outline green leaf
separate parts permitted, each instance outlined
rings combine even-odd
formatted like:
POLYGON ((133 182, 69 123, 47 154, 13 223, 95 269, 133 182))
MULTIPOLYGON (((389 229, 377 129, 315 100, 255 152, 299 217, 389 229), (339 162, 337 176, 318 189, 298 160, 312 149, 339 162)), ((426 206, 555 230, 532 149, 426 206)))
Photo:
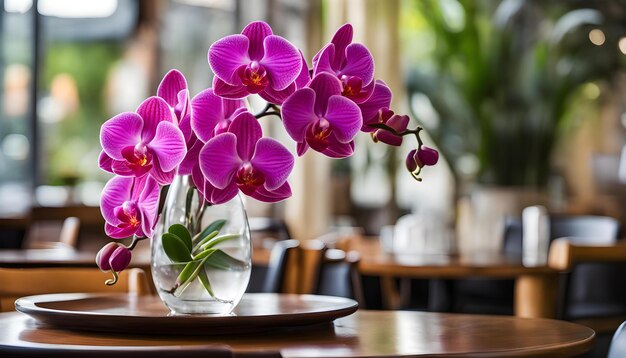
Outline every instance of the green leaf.
POLYGON ((226 220, 224 220, 220 219, 213 222, 209 225, 199 234, 194 237, 194 241, 198 239, 202 239, 209 235, 211 233, 215 231, 219 232, 222 228, 226 222, 226 220))
POLYGON ((169 227, 168 232, 175 235, 183 241, 187 247, 190 252, 191 252, 192 248, 192 241, 191 236, 189 232, 185 226, 180 224, 174 224, 169 227))
POLYGON ((226 253, 220 249, 217 249, 210 255, 206 257, 206 261, 204 265, 210 268, 225 270, 242 270, 247 266, 245 262, 234 258, 226 253))
POLYGON ((191 208, 193 196, 195 189, 194 187, 190 187, 187 192, 186 196, 185 215, 188 224, 189 224, 191 220, 191 208))
POLYGON ((214 231, 212 232, 201 240, 196 244, 192 251, 192 253, 197 251, 197 250, 201 248, 201 246, 209 240, 216 236, 218 233, 218 231, 214 231))
POLYGON ((170 233, 166 233, 162 235, 162 242, 163 248, 167 256, 174 262, 186 262, 191 261, 191 255, 189 250, 187 246, 182 239, 175 235, 170 233))
POLYGON ((209 240, 204 244, 200 247, 204 250, 205 249, 211 248, 222 242, 223 242, 240 237, 240 234, 228 234, 217 237, 215 237, 209 240))
POLYGON ((188 263, 178 276, 175 286, 177 287, 173 293, 174 296, 179 297, 189 285, 199 274, 203 268, 205 263, 206 259, 201 260, 193 261, 188 263))
POLYGON ((203 270, 199 273, 198 277, 202 285, 211 296, 211 297, 215 297, 215 295, 213 291, 208 277, 206 273, 207 272, 203 270))
POLYGON ((207 249, 205 250, 194 256, 193 255, 193 260, 198 260, 203 259, 210 255, 217 250, 215 249, 207 249))

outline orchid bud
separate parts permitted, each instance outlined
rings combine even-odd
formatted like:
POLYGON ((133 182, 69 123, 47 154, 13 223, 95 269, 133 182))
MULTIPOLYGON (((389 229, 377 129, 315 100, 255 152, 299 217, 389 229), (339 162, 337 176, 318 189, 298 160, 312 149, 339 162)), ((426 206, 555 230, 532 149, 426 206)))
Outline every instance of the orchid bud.
POLYGON ((107 271, 112 269, 109 263, 109 260, 114 251, 119 247, 119 244, 115 242, 110 242, 101 248, 101 249, 97 254, 96 258, 96 262, 98 266, 102 271, 107 271))
POLYGON ((434 149, 430 148, 426 146, 421 146, 417 153, 416 157, 418 160, 417 162, 422 164, 419 166, 430 166, 435 165, 438 161, 439 156, 438 152, 434 149))
POLYGON ((112 271, 119 272, 127 268, 131 260, 132 255, 130 250, 124 246, 118 246, 115 250, 111 255, 109 259, 109 264, 112 271))
POLYGON ((408 154, 405 161, 406 167, 409 171, 409 172, 413 172, 419 167, 421 167, 417 161, 418 160, 416 155, 418 150, 414 149, 413 148, 408 154))

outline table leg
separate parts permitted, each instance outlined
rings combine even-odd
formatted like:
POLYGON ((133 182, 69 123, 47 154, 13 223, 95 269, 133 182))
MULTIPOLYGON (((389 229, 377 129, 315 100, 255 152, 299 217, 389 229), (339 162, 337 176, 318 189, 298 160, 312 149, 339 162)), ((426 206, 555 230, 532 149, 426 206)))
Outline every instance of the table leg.
POLYGON ((518 317, 531 318, 555 318, 556 314, 557 291, 558 285, 557 275, 553 274, 536 274, 534 275, 524 275, 518 276, 515 282, 515 314, 518 317))

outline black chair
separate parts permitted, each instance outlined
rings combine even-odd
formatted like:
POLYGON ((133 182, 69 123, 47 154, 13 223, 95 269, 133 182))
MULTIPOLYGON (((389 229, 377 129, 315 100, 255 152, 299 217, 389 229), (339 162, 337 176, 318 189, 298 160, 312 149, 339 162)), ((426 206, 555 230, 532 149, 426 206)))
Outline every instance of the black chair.
POLYGON ((358 303, 363 303, 363 295, 360 277, 358 270, 358 266, 359 258, 358 253, 354 251, 346 253, 345 251, 337 249, 327 249, 320 266, 315 293, 321 295, 337 296, 355 299, 358 303))
POLYGON ((626 357, 626 322, 623 322, 616 331, 611 341, 609 350, 607 358, 621 358, 626 357))
MULTIPOLYGON (((514 280, 482 279, 478 278, 463 280, 433 280, 430 286, 430 296, 429 309, 435 311, 486 314, 513 314, 514 280)), ((558 317, 564 319, 576 319, 591 315, 601 314, 622 314, 615 311, 611 313, 611 307, 607 307, 601 312, 603 305, 590 305, 586 303, 607 300, 606 293, 615 290, 607 290, 607 285, 612 285, 616 276, 615 267, 589 263, 575 268, 571 273, 562 277, 560 300, 558 317), (599 293, 603 297, 596 297, 599 293)), ((612 244, 618 239, 619 223, 613 218, 597 216, 550 216, 550 241, 563 236, 580 243, 601 245, 612 244)), ((503 254, 522 259, 522 223, 520 218, 508 218, 505 223, 503 250, 503 254)))
POLYGON ((250 283, 246 292, 253 293, 281 293, 284 286, 288 263, 298 254, 299 241, 295 240, 284 240, 282 241, 277 241, 271 251, 269 264, 268 267, 264 267, 253 265, 251 273, 250 283))

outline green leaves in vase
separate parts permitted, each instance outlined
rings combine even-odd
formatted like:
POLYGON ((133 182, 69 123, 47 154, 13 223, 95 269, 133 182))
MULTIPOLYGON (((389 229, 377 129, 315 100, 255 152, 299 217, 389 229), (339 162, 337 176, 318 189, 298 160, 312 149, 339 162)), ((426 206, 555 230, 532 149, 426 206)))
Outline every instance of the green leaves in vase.
POLYGON ((211 296, 215 298, 206 269, 237 270, 245 268, 245 263, 240 260, 234 258, 215 246, 226 241, 238 238, 240 234, 231 234, 219 235, 219 231, 225 226, 226 220, 216 220, 192 238, 190 232, 184 225, 176 224, 170 226, 167 233, 162 234, 162 245, 165 252, 172 262, 179 265, 182 269, 171 292, 178 298, 195 279, 199 279, 202 285, 211 296))

